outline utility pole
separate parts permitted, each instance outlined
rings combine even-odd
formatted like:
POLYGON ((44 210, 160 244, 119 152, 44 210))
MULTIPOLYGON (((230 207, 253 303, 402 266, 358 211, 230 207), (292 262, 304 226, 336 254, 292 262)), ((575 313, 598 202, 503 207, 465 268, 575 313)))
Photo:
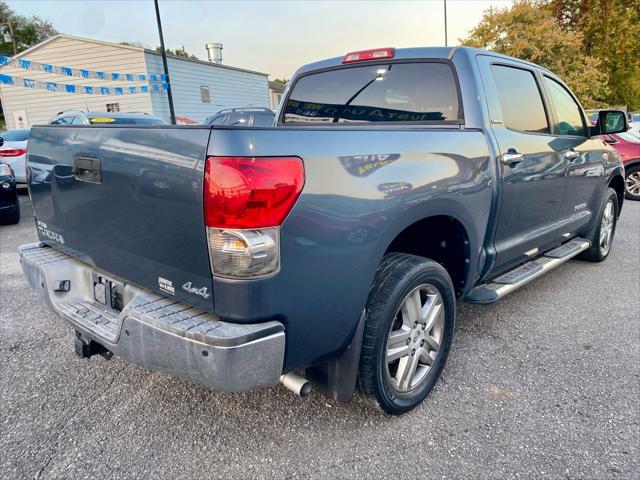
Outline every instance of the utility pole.
POLYGON ((163 63, 165 78, 166 76, 167 87, 167 91, 170 113, 171 119, 171 123, 176 126, 176 119, 173 101, 170 78, 168 68, 167 60, 164 43, 158 0, 154 0, 155 9, 156 13, 157 25, 159 34, 160 42, 160 46, 163 63))
POLYGON ((448 46, 447 24, 447 0, 444 0, 444 19, 445 39, 445 46, 448 46))
MULTIPOLYGON (((10 21, 8 21, 5 23, 0 24, 0 26, 7 26, 9 31, 9 35, 11 39, 12 43, 13 51, 13 56, 17 56, 17 49, 14 32, 13 31, 12 25, 10 21)), ((3 36, 5 41, 7 40, 6 35, 7 34, 3 34, 3 36)))

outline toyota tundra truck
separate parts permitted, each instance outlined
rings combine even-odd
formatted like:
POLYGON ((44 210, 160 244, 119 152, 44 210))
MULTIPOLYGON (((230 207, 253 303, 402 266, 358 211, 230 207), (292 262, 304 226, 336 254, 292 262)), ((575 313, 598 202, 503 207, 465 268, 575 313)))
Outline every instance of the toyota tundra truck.
POLYGON ((67 125, 33 127, 28 149, 29 188, 40 242, 19 247, 25 277, 47 305, 73 327, 75 350, 81 357, 117 355, 145 368, 165 371, 217 390, 240 391, 270 387, 279 381, 303 396, 316 387, 338 401, 348 401, 357 390, 388 414, 402 414, 422 402, 439 378, 451 349, 457 301, 490 304, 574 257, 600 262, 609 255, 624 198, 624 171, 618 155, 600 136, 627 130, 624 112, 600 111, 597 124, 592 127, 575 95, 555 74, 532 63, 481 50, 462 48, 369 49, 303 66, 294 74, 272 127, 67 125))

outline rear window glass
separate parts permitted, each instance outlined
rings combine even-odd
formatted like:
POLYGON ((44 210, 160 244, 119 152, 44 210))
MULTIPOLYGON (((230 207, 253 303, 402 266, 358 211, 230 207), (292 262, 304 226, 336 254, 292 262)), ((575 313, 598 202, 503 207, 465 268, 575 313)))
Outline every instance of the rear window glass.
POLYGON ((131 124, 154 125, 164 125, 165 123, 161 119, 150 117, 96 117, 88 119, 91 124, 131 124))
POLYGON ((9 131, 1 133, 0 136, 4 141, 23 141, 27 140, 29 136, 30 130, 12 130, 14 131, 9 131))
POLYGON ((287 101, 283 119, 284 123, 319 124, 334 123, 344 124, 386 122, 429 122, 456 121, 459 117, 458 93, 453 72, 448 63, 393 63, 343 68, 304 76, 295 83, 287 101))

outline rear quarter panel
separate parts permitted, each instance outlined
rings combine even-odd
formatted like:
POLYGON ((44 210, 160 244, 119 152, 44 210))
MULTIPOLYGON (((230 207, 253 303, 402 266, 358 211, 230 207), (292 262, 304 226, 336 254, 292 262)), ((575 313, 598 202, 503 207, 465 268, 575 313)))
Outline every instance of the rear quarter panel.
POLYGON ((391 241, 405 228, 415 222, 432 215, 448 215, 457 219, 465 226, 472 248, 468 278, 474 279, 477 275, 492 200, 490 159, 486 138, 482 132, 455 128, 311 128, 280 127, 267 129, 213 129, 208 155, 257 156, 301 156, 305 169, 305 183, 302 194, 281 228, 281 271, 269 279, 249 281, 213 280, 216 314, 240 321, 276 317, 285 323, 287 330, 287 347, 285 363, 288 367, 306 366, 344 348, 351 338, 364 307, 376 268, 391 241))

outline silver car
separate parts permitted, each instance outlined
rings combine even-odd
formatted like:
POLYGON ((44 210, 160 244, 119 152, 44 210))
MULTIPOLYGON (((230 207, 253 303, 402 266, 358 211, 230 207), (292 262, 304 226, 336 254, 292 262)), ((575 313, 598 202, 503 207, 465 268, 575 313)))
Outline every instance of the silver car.
POLYGON ((20 129, 3 132, 0 132, 0 161, 9 165, 12 169, 15 175, 16 183, 27 184, 26 175, 25 162, 28 138, 30 133, 30 129, 20 129))

